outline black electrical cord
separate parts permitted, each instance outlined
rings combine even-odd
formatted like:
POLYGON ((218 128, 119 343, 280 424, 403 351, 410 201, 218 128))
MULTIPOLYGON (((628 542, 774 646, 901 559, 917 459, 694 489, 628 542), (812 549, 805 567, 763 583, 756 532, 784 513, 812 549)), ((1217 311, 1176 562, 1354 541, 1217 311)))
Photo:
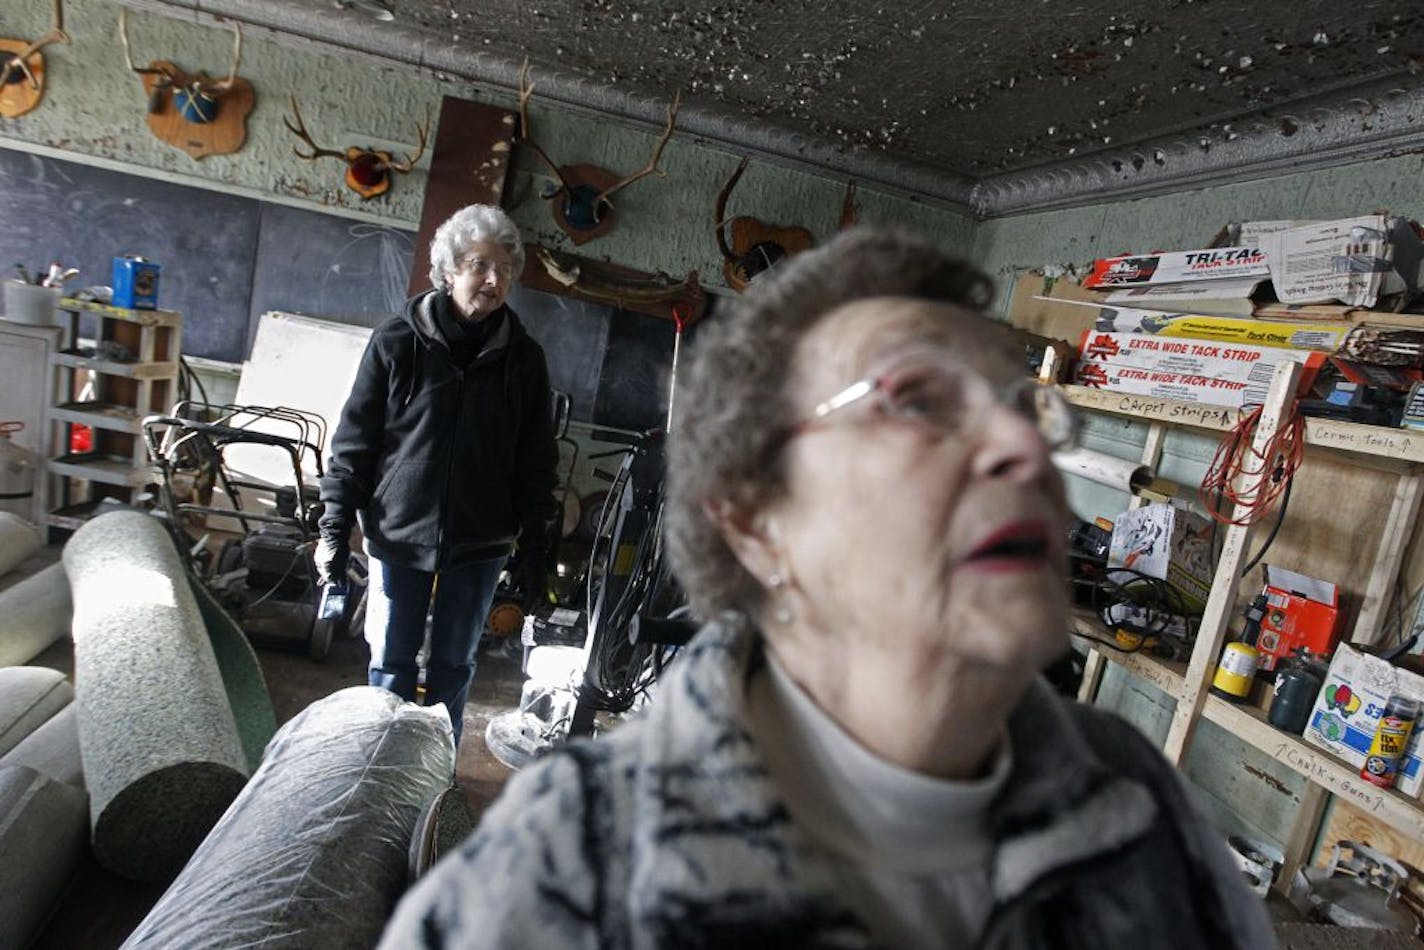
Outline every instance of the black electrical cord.
POLYGON ((1260 562, 1273 543, 1281 527, 1287 510, 1293 484, 1293 476, 1287 476, 1286 484, 1283 493, 1281 503, 1277 511, 1273 525, 1263 545, 1242 569, 1240 575, 1243 578, 1260 562))

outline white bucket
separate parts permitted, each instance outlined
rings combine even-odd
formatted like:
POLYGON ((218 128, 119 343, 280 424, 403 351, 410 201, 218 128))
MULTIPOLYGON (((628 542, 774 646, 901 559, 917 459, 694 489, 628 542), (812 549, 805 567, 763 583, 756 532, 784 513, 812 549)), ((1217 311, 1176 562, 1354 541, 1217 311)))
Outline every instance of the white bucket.
POLYGON ((4 315, 6 319, 20 323, 43 326, 54 326, 60 323, 57 307, 61 294, 58 288, 48 288, 16 280, 9 280, 4 283, 4 315))

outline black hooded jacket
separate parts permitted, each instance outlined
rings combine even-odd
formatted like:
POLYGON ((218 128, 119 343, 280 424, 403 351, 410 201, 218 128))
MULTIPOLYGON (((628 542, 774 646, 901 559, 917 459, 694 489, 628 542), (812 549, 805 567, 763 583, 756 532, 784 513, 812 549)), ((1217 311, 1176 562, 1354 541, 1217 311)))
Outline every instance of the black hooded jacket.
POLYGON ((321 534, 345 538, 358 515, 369 553, 383 561, 430 572, 509 553, 517 537, 528 546, 542 546, 555 513, 557 449, 553 432, 549 379, 543 349, 526 333, 513 311, 506 307, 500 324, 466 368, 456 362, 435 313, 443 291, 430 290, 407 301, 405 312, 377 327, 370 339, 332 439, 328 468, 321 482, 321 534))

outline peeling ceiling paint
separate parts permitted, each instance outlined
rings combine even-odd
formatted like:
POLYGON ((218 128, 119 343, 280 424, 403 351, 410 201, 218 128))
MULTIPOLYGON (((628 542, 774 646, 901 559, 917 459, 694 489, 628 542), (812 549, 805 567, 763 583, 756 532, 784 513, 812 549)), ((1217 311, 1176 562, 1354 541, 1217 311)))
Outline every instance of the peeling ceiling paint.
MULTIPOLYGON (((1254 0, 1020 0, 917 2, 823 0, 813 5, 762 0, 282 0, 283 12, 265 25, 317 39, 361 35, 360 46, 379 54, 383 38, 392 58, 434 63, 472 75, 479 63, 499 62, 506 80, 525 57, 565 102, 655 123, 674 92, 682 90, 684 127, 713 138, 760 139, 760 149, 852 174, 881 165, 901 170, 878 177, 914 193, 935 177, 949 183, 939 194, 991 215, 1006 193, 1043 192, 1041 205, 1055 186, 1039 175, 1098 189, 1213 170, 1311 153, 1307 138, 1324 133, 1332 146, 1406 132, 1424 138, 1424 3, 1318 0, 1267 3, 1254 0), (1245 136, 1272 140, 1266 148, 1229 148, 1245 136), (1381 122, 1368 118, 1390 101, 1395 106, 1381 122)), ((276 0, 151 0, 260 22, 276 0)))

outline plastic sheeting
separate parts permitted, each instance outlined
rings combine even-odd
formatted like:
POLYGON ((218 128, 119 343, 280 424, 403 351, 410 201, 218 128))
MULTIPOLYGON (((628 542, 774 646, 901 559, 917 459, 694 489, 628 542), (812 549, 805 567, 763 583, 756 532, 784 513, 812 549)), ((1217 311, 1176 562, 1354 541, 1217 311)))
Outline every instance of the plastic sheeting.
POLYGON ((62 564, 55 563, 0 592, 0 666, 22 665, 34 659, 69 630, 72 613, 70 585, 62 564))
POLYGON ((187 948, 248 946, 305 948, 368 947, 375 945, 407 882, 407 854, 422 810, 452 783, 455 757, 452 730, 443 706, 418 707, 376 687, 347 688, 315 703, 279 729, 252 779, 160 900, 125 943, 124 948, 187 948))
POLYGON ((0 766, 0 887, 0 948, 25 948, 38 933, 84 856, 87 828, 86 795, 78 788, 53 780, 27 767, 0 766))
POLYGON ((9 512, 0 511, 0 577, 13 570, 43 546, 43 536, 37 528, 22 518, 9 512))

